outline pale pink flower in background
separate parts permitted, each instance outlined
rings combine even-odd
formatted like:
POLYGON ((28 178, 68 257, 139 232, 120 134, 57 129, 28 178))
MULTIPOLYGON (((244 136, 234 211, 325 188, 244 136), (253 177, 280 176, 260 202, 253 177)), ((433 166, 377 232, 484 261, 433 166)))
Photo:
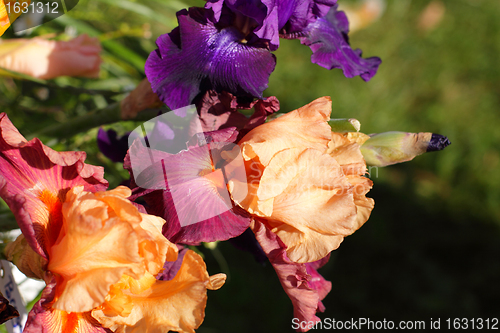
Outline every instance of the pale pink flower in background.
POLYGON ((97 38, 93 38, 83 34, 69 41, 62 41, 48 40, 37 37, 30 39, 16 39, 4 40, 0 42, 0 74, 2 68, 32 76, 41 79, 50 79, 61 76, 69 76, 95 78, 99 77, 99 72, 101 60, 100 54, 101 48, 100 44, 97 38))
POLYGON ((380 19, 385 10, 386 6, 385 0, 365 0, 352 3, 344 3, 346 2, 339 3, 339 10, 344 11, 349 21, 349 32, 352 33, 356 31, 361 30, 369 26, 380 19))
POLYGON ((418 29, 425 31, 430 31, 436 28, 441 22, 443 18, 446 11, 446 7, 442 1, 431 1, 424 9, 419 16, 418 21, 418 29))

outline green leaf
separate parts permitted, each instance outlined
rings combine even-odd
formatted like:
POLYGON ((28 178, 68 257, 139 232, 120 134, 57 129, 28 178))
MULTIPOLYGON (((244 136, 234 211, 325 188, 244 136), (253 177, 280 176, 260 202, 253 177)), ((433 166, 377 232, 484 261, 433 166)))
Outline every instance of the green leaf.
POLYGON ((144 16, 150 19, 153 19, 161 23, 164 23, 169 20, 169 18, 150 8, 142 4, 135 2, 120 0, 98 0, 98 1, 130 11, 144 16))
MULTIPOLYGON (((113 54, 117 57, 133 65, 139 71, 144 74, 145 59, 141 56, 119 43, 111 40, 101 40, 102 46, 108 51, 113 54)), ((73 19, 68 15, 64 15, 59 17, 53 21, 65 26, 70 26, 76 28, 80 32, 88 34, 90 36, 96 37, 100 37, 102 33, 98 30, 87 24, 81 21, 73 19)))

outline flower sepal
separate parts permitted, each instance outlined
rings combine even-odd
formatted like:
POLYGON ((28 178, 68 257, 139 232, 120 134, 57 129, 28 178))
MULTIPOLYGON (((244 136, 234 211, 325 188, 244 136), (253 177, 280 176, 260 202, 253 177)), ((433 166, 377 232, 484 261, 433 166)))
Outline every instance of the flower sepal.
POLYGON ((5 257, 15 265, 22 273, 31 278, 45 280, 47 260, 34 251, 28 243, 24 236, 21 233, 16 240, 7 244, 4 250, 5 257))

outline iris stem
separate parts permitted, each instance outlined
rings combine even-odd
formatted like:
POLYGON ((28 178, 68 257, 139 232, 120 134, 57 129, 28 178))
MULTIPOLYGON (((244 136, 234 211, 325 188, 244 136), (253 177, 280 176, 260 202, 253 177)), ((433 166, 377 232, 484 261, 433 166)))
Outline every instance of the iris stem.
POLYGON ((209 249, 217 262, 219 265, 221 271, 227 275, 227 281, 231 280, 230 279, 230 271, 229 266, 227 262, 219 248, 216 246, 208 246, 205 242, 205 247, 209 249))
MULTIPOLYGON (((75 117, 63 123, 56 124, 45 128, 32 134, 27 136, 27 140, 37 137, 69 138, 79 133, 85 132, 91 129, 102 125, 114 123, 123 120, 121 117, 120 103, 118 102, 108 105, 107 107, 93 111, 81 116, 75 117)), ((140 112, 137 117, 132 120, 136 121, 146 121, 158 115, 159 109, 148 109, 140 112)))

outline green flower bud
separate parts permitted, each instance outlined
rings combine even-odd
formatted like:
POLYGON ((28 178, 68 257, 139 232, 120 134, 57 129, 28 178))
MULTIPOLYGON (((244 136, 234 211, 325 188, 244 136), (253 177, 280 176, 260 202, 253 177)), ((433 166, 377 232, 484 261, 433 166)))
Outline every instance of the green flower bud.
POLYGON ((438 134, 428 133, 387 132, 373 135, 361 145, 361 151, 367 164, 371 166, 385 166, 408 161, 413 159, 413 158, 426 152, 442 150, 450 144, 450 142, 447 137, 438 134))

